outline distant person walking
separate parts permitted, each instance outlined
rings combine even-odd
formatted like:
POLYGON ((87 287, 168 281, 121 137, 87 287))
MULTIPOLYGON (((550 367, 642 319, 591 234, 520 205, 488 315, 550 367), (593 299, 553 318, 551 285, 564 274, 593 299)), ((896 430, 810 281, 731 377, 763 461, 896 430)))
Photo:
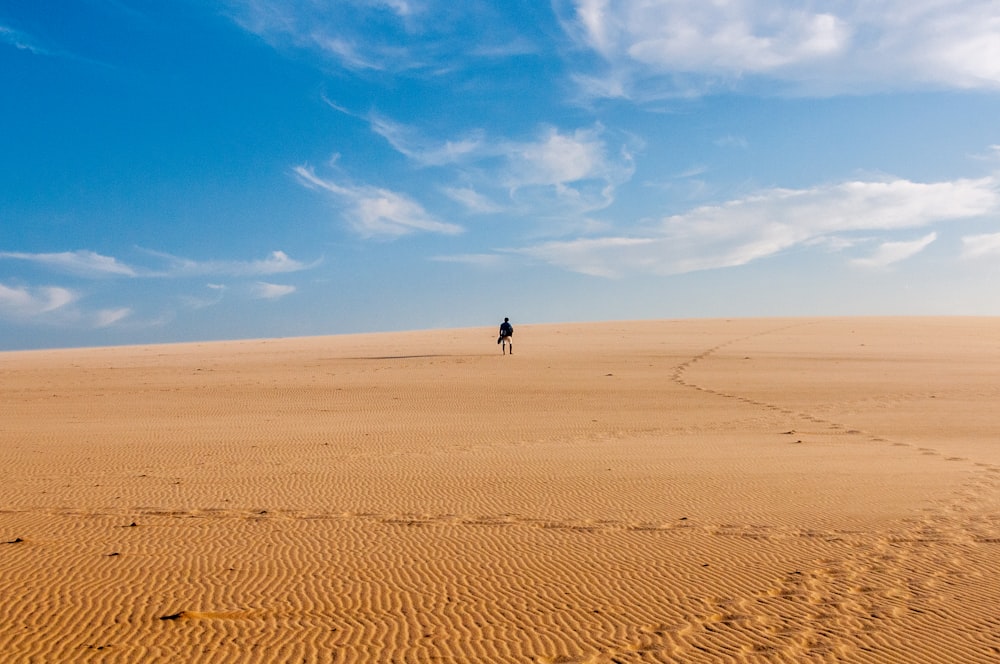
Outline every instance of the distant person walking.
POLYGON ((498 342, 502 347, 502 353, 506 353, 506 349, 509 344, 509 354, 513 353, 512 337, 513 333, 513 327, 510 323, 508 318, 504 317, 504 322, 500 324, 498 342))

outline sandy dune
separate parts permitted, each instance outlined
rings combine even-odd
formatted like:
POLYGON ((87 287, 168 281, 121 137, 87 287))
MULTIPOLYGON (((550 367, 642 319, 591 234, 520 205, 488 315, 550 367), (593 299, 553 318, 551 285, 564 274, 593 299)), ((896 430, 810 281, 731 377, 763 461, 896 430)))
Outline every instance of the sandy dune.
POLYGON ((996 662, 1000 655, 1000 318, 626 321, 584 325, 517 325, 514 356, 501 356, 493 328, 297 339, 0 354, 0 662, 996 662))

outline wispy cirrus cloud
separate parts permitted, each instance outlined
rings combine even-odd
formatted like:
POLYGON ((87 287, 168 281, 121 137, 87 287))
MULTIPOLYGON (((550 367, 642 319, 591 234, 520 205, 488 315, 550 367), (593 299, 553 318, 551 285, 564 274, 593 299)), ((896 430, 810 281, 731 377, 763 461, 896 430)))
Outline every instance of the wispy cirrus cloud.
POLYGON ((104 256, 95 252, 87 250, 78 250, 69 252, 39 253, 15 252, 0 252, 0 259, 10 259, 30 262, 57 271, 90 278, 111 277, 130 277, 139 276, 139 272, 130 266, 122 263, 113 257, 104 256))
POLYGON ((491 214, 503 211, 504 207, 485 195, 473 189, 466 187, 444 187, 442 190, 448 197, 464 206, 470 212, 476 214, 491 214))
POLYGON ((321 259, 308 263, 293 259, 282 251, 273 251, 265 258, 251 261, 219 260, 198 261, 161 252, 145 250, 145 252, 166 262, 166 268, 152 269, 144 272, 142 276, 175 277, 224 276, 239 277, 250 277, 297 272, 314 268, 321 263, 321 259))
MULTIPOLYGON (((796 247, 823 244, 828 248, 836 247, 838 235, 862 232, 888 233, 1000 212, 1000 184, 992 177, 982 179, 924 183, 901 180, 870 182, 851 182, 808 189, 773 189, 718 205, 705 206, 663 219, 660 223, 622 235, 552 242, 516 249, 518 253, 577 272, 610 277, 633 273, 672 274, 743 265, 796 247)), ((914 255, 933 242, 937 235, 932 233, 916 241, 899 242, 887 238, 877 252, 861 264, 887 265, 914 255)), ((839 243, 845 249, 851 243, 839 243)))
POLYGON ((133 312, 130 307, 121 307, 112 309, 103 309, 96 312, 94 316, 94 321, 95 327, 101 328, 110 327, 119 323, 131 316, 133 312))
POLYGON ((435 141, 427 138, 412 128, 377 114, 371 114, 368 119, 372 130, 383 138, 397 151, 421 165, 428 166, 437 166, 457 164, 463 161, 495 155, 496 149, 486 143, 483 131, 476 131, 465 137, 435 141))
POLYGON ((287 285, 264 282, 256 282, 251 289, 251 293, 254 298, 272 300, 281 298, 296 292, 296 287, 291 285, 287 285))
POLYGON ((933 232, 915 240, 905 241, 882 242, 872 255, 852 261, 855 265, 872 268, 884 268, 912 257, 924 250, 937 239, 937 234, 933 232))
POLYGON ((293 168, 303 186, 325 192, 344 204, 343 218, 360 235, 368 237, 396 237, 416 232, 426 232, 446 234, 458 234, 464 230, 461 226, 439 220, 429 213, 417 202, 402 194, 382 188, 362 185, 343 184, 318 176, 312 168, 304 165, 293 168))
POLYGON ((131 307, 105 308, 90 310, 80 306, 83 297, 79 291, 59 286, 10 286, 0 283, 0 320, 7 320, 25 324, 39 324, 49 326, 62 326, 66 325, 96 329, 111 327, 128 319, 134 313, 131 307))
MULTIPOLYGON (((135 280, 187 280, 202 277, 229 277, 240 279, 291 273, 314 268, 320 261, 306 263, 293 259, 281 251, 275 251, 262 259, 247 261, 222 260, 196 261, 161 252, 145 250, 139 251, 156 259, 157 265, 127 264, 117 259, 86 250, 45 253, 0 252, 0 260, 26 261, 45 269, 77 279, 104 280, 113 278, 135 280)), ((136 305, 98 308, 87 306, 83 290, 61 286, 4 285, 0 282, 0 319, 29 323, 96 328, 128 326, 143 328, 163 324, 164 316, 172 317, 171 306, 166 300, 159 303, 160 312, 147 319, 136 321, 136 305)), ((207 284, 211 296, 178 294, 168 298, 188 309, 202 309, 219 303, 228 289, 227 284, 207 284)), ((241 291, 255 299, 276 299, 294 293, 297 287, 259 281, 241 291)), ((87 288, 86 297, 94 296, 101 289, 87 288)), ((143 306, 155 308, 156 302, 142 302, 143 306)))
POLYGON ((651 0, 640 3, 623 0, 559 0, 556 6, 566 30, 603 59, 606 71, 580 72, 579 80, 593 96, 639 96, 661 94, 697 94, 744 85, 749 77, 771 81, 787 92, 806 94, 854 94, 864 91, 935 88, 952 89, 1000 89, 1000 13, 992 0, 960 0, 916 3, 905 0, 891 0, 875 3, 858 0, 821 5, 785 0, 732 0, 725 2, 678 2, 674 0, 651 0))
POLYGON ((217 275, 244 277, 302 271, 314 267, 322 261, 306 263, 293 259, 281 251, 275 251, 265 258, 251 261, 214 260, 199 261, 145 249, 145 253, 167 263, 167 267, 158 267, 129 265, 114 257, 105 256, 90 250, 73 251, 48 253, 0 252, 0 259, 26 261, 54 271, 92 279, 114 277, 145 278, 174 278, 217 275))
POLYGON ((412 72, 420 74, 434 74, 461 68, 471 60, 515 57, 537 52, 538 48, 524 33, 523 26, 506 16, 503 7, 487 0, 466 0, 461 3, 394 0, 347 0, 324 3, 307 0, 228 0, 231 18, 244 29, 259 36, 276 48, 294 48, 318 54, 346 69, 358 72, 412 72))
POLYGON ((979 258, 996 256, 1000 256, 1000 233, 991 233, 989 234, 980 234, 962 237, 963 249, 962 257, 966 258, 979 258))
POLYGON ((49 51, 43 47, 31 36, 15 29, 6 26, 0 25, 0 44, 5 44, 19 50, 26 51, 38 55, 50 55, 49 51))
POLYGON ((77 301, 80 296, 78 292, 67 288, 51 286, 36 287, 16 286, 8 286, 0 283, 0 312, 3 316, 18 319, 28 319, 51 313, 63 309, 77 301))
POLYGON ((118 325, 130 319, 134 312, 131 307, 104 308, 92 309, 82 306, 83 296, 79 291, 59 286, 10 286, 0 283, 0 319, 25 324, 48 326, 99 329, 118 325))
POLYGON ((476 130, 463 137, 435 140, 424 135, 416 129, 374 114, 369 119, 372 130, 387 140, 394 149, 420 165, 429 166, 457 165, 495 160, 503 164, 498 169, 505 186, 515 189, 531 186, 563 186, 586 180, 601 180, 617 184, 631 177, 634 169, 630 147, 623 141, 616 153, 608 144, 605 129, 599 125, 566 132, 552 126, 542 126, 532 140, 490 139, 483 130, 476 130))
POLYGON ((615 278, 629 272, 647 272, 658 273, 670 271, 663 262, 667 257, 658 255, 664 240, 650 237, 599 237, 545 242, 540 244, 513 250, 516 253, 575 272, 592 276, 615 278))
POLYGON ((540 127, 533 139, 489 138, 484 130, 478 130, 456 139, 433 140, 416 129, 373 115, 370 119, 372 131, 382 136, 400 153, 422 166, 456 166, 464 179, 477 182, 478 190, 468 187, 450 188, 449 196, 465 204, 471 212, 495 210, 487 201, 505 200, 512 204, 519 200, 533 206, 533 215, 559 207, 574 213, 582 213, 606 207, 614 201, 617 187, 631 179, 635 171, 633 152, 639 147, 634 137, 621 137, 613 144, 608 131, 600 125, 568 131, 551 126, 540 127))
POLYGON ((210 295, 193 295, 189 294, 181 295, 178 299, 184 307, 195 310, 204 309, 215 305, 222 301, 229 287, 225 284, 209 283, 204 285, 204 288, 208 289, 210 295))

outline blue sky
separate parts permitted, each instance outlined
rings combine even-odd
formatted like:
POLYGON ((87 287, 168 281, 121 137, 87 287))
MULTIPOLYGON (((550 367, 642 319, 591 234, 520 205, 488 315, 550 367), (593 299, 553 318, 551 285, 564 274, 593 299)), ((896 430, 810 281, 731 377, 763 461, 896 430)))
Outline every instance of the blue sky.
POLYGON ((507 315, 516 323, 691 317, 905 314, 1000 315, 1000 12, 995 0, 866 1, 702 0, 463 0, 199 0, 0 0, 0 349, 123 344, 495 325, 507 315))

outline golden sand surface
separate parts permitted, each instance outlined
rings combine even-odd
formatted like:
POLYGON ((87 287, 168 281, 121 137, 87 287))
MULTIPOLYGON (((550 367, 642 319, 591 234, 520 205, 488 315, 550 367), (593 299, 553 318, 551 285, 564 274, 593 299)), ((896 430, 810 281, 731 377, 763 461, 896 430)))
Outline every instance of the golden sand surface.
POLYGON ((1000 318, 816 318, 652 321, 516 326, 515 355, 501 356, 494 328, 154 346, 0 353, 0 662, 593 662, 997 662, 1000 651, 1000 318))

